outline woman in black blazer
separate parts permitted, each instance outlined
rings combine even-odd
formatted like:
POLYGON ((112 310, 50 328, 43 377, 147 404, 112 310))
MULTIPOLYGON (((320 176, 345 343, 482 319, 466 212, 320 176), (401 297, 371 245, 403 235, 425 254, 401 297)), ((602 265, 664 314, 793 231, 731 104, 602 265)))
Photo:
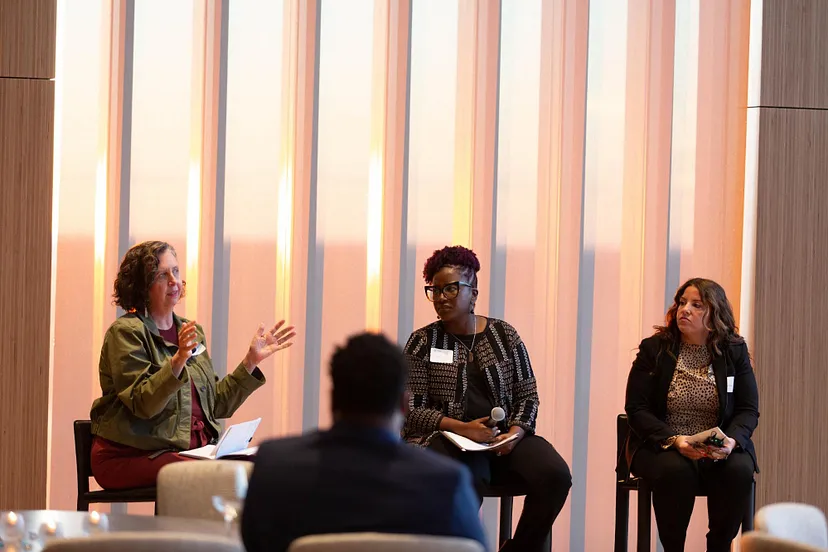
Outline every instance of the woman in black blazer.
POLYGON ((738 532, 751 490, 754 472, 759 472, 751 436, 758 423, 758 390, 747 346, 737 331, 732 308, 722 287, 714 281, 697 278, 688 281, 678 289, 673 304, 667 312, 665 326, 656 326, 656 334, 642 341, 628 378, 625 409, 632 429, 626 451, 631 471, 646 480, 653 488, 653 502, 660 539, 666 552, 683 551, 687 529, 697 493, 703 489, 708 497, 709 531, 707 535, 707 552, 729 551, 731 542, 738 532), (719 426, 726 436, 722 446, 700 449, 691 445, 686 437, 719 426))

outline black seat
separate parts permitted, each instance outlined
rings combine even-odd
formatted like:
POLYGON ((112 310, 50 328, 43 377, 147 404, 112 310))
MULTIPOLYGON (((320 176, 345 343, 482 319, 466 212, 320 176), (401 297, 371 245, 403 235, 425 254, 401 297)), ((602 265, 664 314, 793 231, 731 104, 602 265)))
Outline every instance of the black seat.
POLYGON ((91 420, 75 420, 74 425, 74 433, 77 475, 77 511, 88 511, 90 503, 118 503, 141 502, 156 502, 156 487, 150 487, 112 491, 108 490, 90 491, 89 484, 89 479, 92 475, 91 466, 91 453, 93 436, 91 430, 91 420))
MULTIPOLYGON (((499 522, 498 547, 501 547, 508 540, 512 538, 512 520, 513 498, 517 496, 525 496, 527 493, 527 487, 525 483, 518 481, 494 481, 483 490, 483 497, 500 498, 500 515, 499 522)), ((544 549, 551 552, 551 529, 550 529, 544 549)))
MULTIPOLYGON (((637 491, 638 495, 637 536, 636 552, 650 552, 651 518, 651 506, 652 492, 645 479, 631 475, 626 458, 626 444, 631 430, 625 413, 617 416, 617 464, 615 537, 614 546, 615 552, 626 552, 628 543, 629 505, 629 491, 637 491)), ((745 532, 753 529, 753 520, 755 509, 755 479, 754 481, 748 506, 744 514, 741 531, 745 532)))

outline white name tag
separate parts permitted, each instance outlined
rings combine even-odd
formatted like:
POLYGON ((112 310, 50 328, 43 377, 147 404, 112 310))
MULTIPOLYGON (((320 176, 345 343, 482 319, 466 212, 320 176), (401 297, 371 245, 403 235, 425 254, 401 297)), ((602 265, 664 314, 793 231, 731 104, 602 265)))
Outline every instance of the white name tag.
POLYGON ((734 380, 735 380, 734 376, 728 376, 727 379, 727 393, 733 393, 734 389, 734 380))
POLYGON ((435 348, 431 348, 430 357, 430 361, 436 363, 445 364, 449 364, 453 363, 454 359, 454 351, 435 348))
POLYGON ((201 343, 198 343, 198 344, 194 351, 192 356, 197 356, 201 354, 206 351, 206 347, 201 343))

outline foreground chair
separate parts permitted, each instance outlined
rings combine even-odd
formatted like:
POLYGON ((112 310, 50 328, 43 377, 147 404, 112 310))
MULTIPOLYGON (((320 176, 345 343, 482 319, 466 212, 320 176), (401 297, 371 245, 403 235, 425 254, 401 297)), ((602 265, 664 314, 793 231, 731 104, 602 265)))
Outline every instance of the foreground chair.
POLYGON ((755 525, 756 531, 778 538, 796 542, 801 544, 824 548, 828 548, 828 525, 825 514, 817 507, 805 504, 795 503, 777 503, 762 507, 756 515, 755 525))
POLYGON ((237 485, 243 485, 241 499, 246 493, 246 483, 252 471, 253 463, 245 461, 219 460, 201 460, 203 461, 180 462, 166 465, 160 470, 157 481, 158 494, 157 515, 219 521, 223 519, 221 514, 213 507, 212 496, 235 497, 238 493, 237 485), (244 482, 237 481, 238 470, 242 470, 244 482))
POLYGON ((232 539, 215 535, 205 535, 186 533, 164 532, 117 532, 97 535, 91 537, 56 540, 51 541, 43 548, 44 552, 196 552, 243 552, 243 547, 240 540, 232 539))
POLYGON ((287 552, 485 552, 482 546, 476 541, 460 538, 417 535, 387 534, 377 533, 349 533, 343 534, 316 535, 303 537, 293 542, 287 552))
POLYGON ((828 549, 795 542, 790 540, 772 536, 759 531, 754 531, 744 535, 740 542, 740 548, 741 552, 826 552, 828 549))

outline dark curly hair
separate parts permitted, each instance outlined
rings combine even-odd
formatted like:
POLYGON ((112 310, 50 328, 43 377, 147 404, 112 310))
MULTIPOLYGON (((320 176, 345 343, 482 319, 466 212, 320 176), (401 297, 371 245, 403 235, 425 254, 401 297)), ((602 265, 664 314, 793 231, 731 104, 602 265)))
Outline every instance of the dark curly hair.
POLYGON ((408 374, 408 365, 399 347, 381 334, 361 333, 350 337, 344 346, 336 348, 330 362, 330 370, 332 382, 332 410, 347 415, 389 415, 400 408, 401 400, 406 386, 408 374))
POLYGON ((673 343, 681 342, 681 333, 678 327, 676 316, 679 307, 679 303, 687 288, 692 287, 696 288, 706 309, 705 322, 709 332, 707 345, 711 352, 720 356, 730 343, 740 343, 745 341, 738 333, 732 306, 722 286, 712 280, 701 278, 692 278, 679 287, 675 295, 673 305, 667 310, 664 326, 655 326, 656 335, 673 343))
MULTIPOLYGON (((169 250, 177 257, 176 251, 169 243, 161 241, 145 241, 130 248, 124 256, 114 283, 113 303, 128 312, 142 312, 148 307, 149 299, 149 290, 157 275, 160 256, 169 250)), ((185 296, 186 283, 182 281, 181 299, 185 296)))
POLYGON ((469 281, 468 283, 476 287, 477 285, 477 273, 480 269, 480 263, 475 253, 471 250, 462 246, 457 245, 455 246, 447 246, 439 250, 435 250, 431 257, 425 262, 423 273, 424 280, 427 284, 431 284, 435 275, 444 267, 458 268, 469 281))

